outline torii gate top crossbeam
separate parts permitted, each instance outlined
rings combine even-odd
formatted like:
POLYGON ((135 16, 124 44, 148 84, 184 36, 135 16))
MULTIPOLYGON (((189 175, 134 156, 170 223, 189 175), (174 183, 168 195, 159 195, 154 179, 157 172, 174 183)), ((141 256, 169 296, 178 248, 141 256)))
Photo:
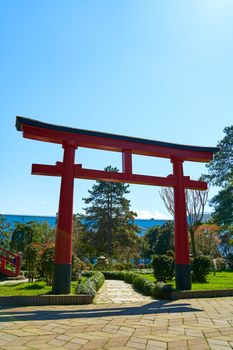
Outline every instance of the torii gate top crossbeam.
POLYGON ((217 152, 219 149, 215 147, 203 147, 177 144, 157 141, 139 138, 92 131, 67 127, 50 124, 31 119, 17 116, 16 121, 16 127, 18 131, 22 131, 25 138, 54 143, 63 144, 66 142, 74 142, 79 147, 91 148, 118 152, 122 152, 128 150, 133 154, 159 157, 166 158, 179 158, 184 161, 207 162, 213 159, 213 154, 217 152))

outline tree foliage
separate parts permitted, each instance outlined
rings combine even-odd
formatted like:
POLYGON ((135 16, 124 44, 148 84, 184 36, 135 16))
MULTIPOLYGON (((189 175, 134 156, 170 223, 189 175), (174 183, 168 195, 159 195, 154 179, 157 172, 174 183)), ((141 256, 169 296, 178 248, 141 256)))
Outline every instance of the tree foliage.
POLYGON ((9 249, 10 241, 10 226, 9 223, 8 225, 4 216, 0 214, 0 246, 5 249, 9 249))
POLYGON ((228 255, 233 254, 233 225, 222 228, 221 227, 220 236, 220 240, 221 240, 219 249, 222 256, 225 257, 230 256, 228 255))
POLYGON ((210 203, 214 208, 214 212, 213 217, 214 221, 219 225, 224 226, 228 226, 233 224, 233 124, 223 130, 225 134, 224 138, 220 141, 219 141, 217 145, 220 149, 214 156, 212 161, 207 165, 208 173, 205 177, 214 185, 222 187, 222 188, 217 195, 213 197, 210 203))
POLYGON ((149 229, 146 234, 144 238, 146 245, 145 243, 144 253, 144 257, 149 258, 153 255, 156 254, 161 255, 165 254, 169 251, 174 251, 174 225, 172 221, 170 221, 160 226, 156 226, 149 229))
POLYGON ((228 185, 228 186, 220 190, 218 194, 212 198, 211 202, 210 203, 214 208, 213 219, 216 224, 223 226, 228 226, 233 224, 233 185, 228 185))
POLYGON ((35 243, 53 242, 55 238, 55 234, 53 228, 51 228, 47 222, 39 223, 35 221, 32 221, 24 224, 20 223, 16 223, 12 233, 10 246, 11 245, 11 250, 17 251, 24 252, 26 246, 30 244, 35 243))
MULTIPOLYGON (((131 258, 135 253, 137 246, 138 237, 136 235, 138 228, 134 223, 136 213, 130 210, 130 201, 124 197, 129 192, 128 187, 130 186, 123 183, 118 183, 101 181, 97 181, 89 191, 89 197, 84 199, 86 205, 85 230, 79 237, 82 247, 87 246, 89 247, 89 255, 95 256, 99 256, 103 255, 110 258, 118 258, 123 255, 127 258, 131 258)), ((117 172, 117 168, 107 166, 104 171, 117 172)))
POLYGON ((55 245, 52 243, 50 243, 46 245, 42 251, 41 249, 40 260, 40 274, 45 280, 47 285, 51 285, 52 284, 52 280, 54 267, 54 255, 55 245))
POLYGON ((217 145, 220 149, 214 156, 212 161, 206 165, 209 173, 206 177, 212 184, 217 186, 226 187, 229 185, 233 185, 233 125, 229 126, 230 127, 225 127, 223 131, 225 134, 224 138, 220 141, 219 141, 217 145))
POLYGON ((32 280, 38 268, 39 256, 39 255, 41 248, 38 243, 31 243, 26 246, 24 252, 24 258, 26 263, 26 267, 28 271, 31 276, 32 280))
POLYGON ((218 247, 220 243, 220 227, 214 224, 204 224, 202 225, 201 225, 197 228, 195 236, 196 250, 198 256, 208 256, 212 258, 212 259, 220 255, 218 248, 218 247))

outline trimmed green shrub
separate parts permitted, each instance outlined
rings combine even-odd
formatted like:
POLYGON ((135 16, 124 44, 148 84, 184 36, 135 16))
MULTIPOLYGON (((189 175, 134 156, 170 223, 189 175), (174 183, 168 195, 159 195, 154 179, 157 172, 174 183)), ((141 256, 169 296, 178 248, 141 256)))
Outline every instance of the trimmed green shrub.
POLYGON ((206 256, 198 256, 193 258, 192 266, 192 270, 193 272, 192 277, 193 281, 200 282, 206 282, 207 278, 207 276, 209 273, 211 269, 211 260, 206 256))
POLYGON ((102 271, 103 275, 104 275, 105 279, 109 279, 109 280, 113 279, 120 280, 125 280, 125 279, 126 272, 124 271, 102 271))
POLYGON ((95 273, 90 277, 90 281, 93 281, 95 283, 96 287, 97 288, 95 288, 97 292, 98 290, 103 284, 105 280, 104 276, 101 272, 97 272, 95 273))
POLYGON ((93 272, 92 276, 88 278, 84 281, 78 284, 76 288, 76 294, 85 294, 95 296, 95 295, 98 290, 103 284, 105 279, 103 274, 101 272, 97 271, 96 271, 94 272, 93 272))
POLYGON ((152 264, 153 266, 153 271, 155 279, 159 282, 165 282, 172 279, 174 277, 175 271, 175 261, 173 257, 165 255, 155 255, 153 258, 152 264))
POLYGON ((141 276, 135 276, 135 278, 133 280, 133 284, 134 288, 142 292, 143 294, 144 292, 144 287, 145 279, 141 276))
POLYGON ((129 283, 133 284, 134 279, 139 275, 136 273, 131 272, 127 272, 125 276, 125 280, 128 284, 129 283))
POLYGON ((154 282, 150 281, 143 277, 139 275, 137 277, 136 275, 134 279, 133 280, 133 285, 135 289, 147 295, 153 295, 153 290, 155 285, 154 282))
POLYGON ((112 269, 115 270, 120 271, 125 270, 125 264, 121 263, 115 263, 114 265, 113 263, 112 269))
POLYGON ((95 288, 96 286, 94 282, 90 281, 90 279, 88 279, 84 282, 81 282, 81 283, 77 285, 76 290, 76 294, 83 294, 88 295, 95 296, 97 291, 96 290, 95 288))
POLYGON ((155 283, 146 279, 144 281, 144 294, 149 296, 153 296, 153 292, 155 287, 155 283))
POLYGON ((153 297, 161 299, 166 299, 166 300, 171 298, 171 293, 173 290, 172 286, 171 285, 167 285, 161 282, 159 282, 154 285, 154 288, 152 293, 153 297))
POLYGON ((94 273, 96 272, 94 271, 83 271, 82 274, 82 276, 89 277, 91 277, 93 274, 94 273))

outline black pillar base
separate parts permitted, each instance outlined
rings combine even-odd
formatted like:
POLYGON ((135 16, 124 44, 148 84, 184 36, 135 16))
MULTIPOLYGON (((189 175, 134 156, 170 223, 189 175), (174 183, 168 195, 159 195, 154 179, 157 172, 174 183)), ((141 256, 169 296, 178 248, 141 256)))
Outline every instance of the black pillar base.
POLYGON ((183 290, 191 290, 191 273, 190 264, 176 264, 175 270, 176 276, 176 289, 183 290))
POLYGON ((54 274, 52 292, 54 294, 68 294, 70 293, 71 279, 71 264, 56 264, 55 262, 54 267, 54 274))

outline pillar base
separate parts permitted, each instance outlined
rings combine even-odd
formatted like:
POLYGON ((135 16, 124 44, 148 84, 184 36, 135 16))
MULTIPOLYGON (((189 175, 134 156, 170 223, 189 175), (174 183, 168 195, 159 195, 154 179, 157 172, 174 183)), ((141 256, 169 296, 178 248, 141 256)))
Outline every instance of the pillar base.
POLYGON ((56 264, 55 262, 54 267, 54 274, 52 292, 54 294, 68 294, 70 293, 71 279, 71 271, 72 265, 70 264, 56 264))
POLYGON ((176 278, 176 289, 183 290, 191 290, 191 273, 190 264, 176 264, 175 270, 176 278))

